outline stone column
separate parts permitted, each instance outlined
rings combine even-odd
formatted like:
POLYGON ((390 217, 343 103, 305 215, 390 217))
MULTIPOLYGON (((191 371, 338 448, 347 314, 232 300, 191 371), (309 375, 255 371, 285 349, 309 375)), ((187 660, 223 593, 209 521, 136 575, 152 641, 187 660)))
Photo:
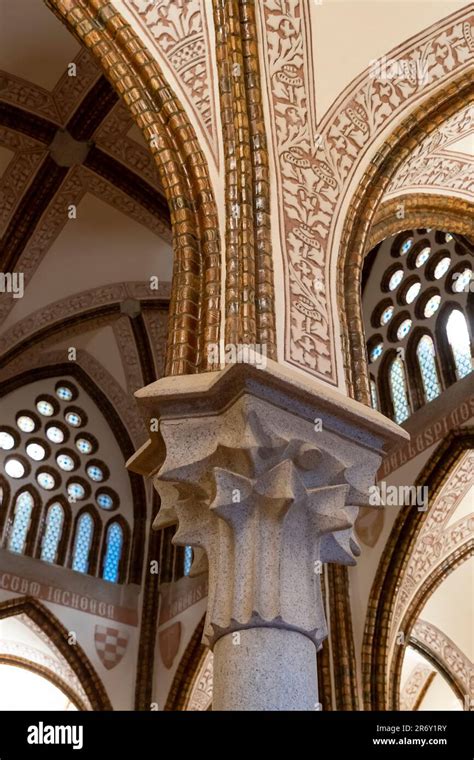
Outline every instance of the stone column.
POLYGON ((267 359, 264 369, 255 364, 233 364, 220 371, 198 375, 164 378, 135 393, 151 430, 151 438, 128 463, 133 471, 152 476, 162 502, 154 528, 177 524, 174 543, 195 547, 194 572, 202 571, 207 564, 209 576, 209 598, 203 640, 214 652, 214 685, 213 710, 315 710, 317 703, 316 653, 327 633, 319 580, 324 562, 354 564, 359 551, 352 529, 359 507, 369 504, 368 492, 380 463, 383 446, 408 436, 402 429, 375 411, 348 398, 327 386, 267 359))

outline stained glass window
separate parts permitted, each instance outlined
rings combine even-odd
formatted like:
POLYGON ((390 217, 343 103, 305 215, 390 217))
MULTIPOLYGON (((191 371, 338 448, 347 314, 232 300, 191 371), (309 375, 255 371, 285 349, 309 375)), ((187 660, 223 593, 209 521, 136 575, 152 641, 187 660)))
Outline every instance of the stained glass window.
POLYGON ((54 563, 57 558, 58 548, 61 537, 64 519, 64 512, 62 506, 58 503, 53 503, 48 510, 46 520, 46 526, 42 541, 41 552, 41 559, 47 562, 54 563))
POLYGON ((67 412, 65 416, 66 421, 72 426, 75 427, 80 427, 82 423, 82 420, 79 414, 75 412, 67 412))
POLYGON ((441 300, 441 295, 437 294, 431 297, 425 304, 423 313, 426 318, 430 318, 436 312, 439 307, 441 300))
POLYGON ((5 472, 11 477, 16 479, 21 478, 25 475, 25 467, 23 463, 19 460, 11 458, 7 461, 4 466, 5 472))
POLYGON ((379 358, 383 351, 383 342, 378 342, 371 348, 370 353, 370 357, 371 363, 375 361, 379 358))
POLYGON ((115 522, 109 526, 107 531, 106 550, 104 561, 103 576, 104 580, 112 582, 118 582, 119 578, 119 566, 121 557, 123 542, 123 532, 119 523, 115 522))
POLYGON ((405 296, 405 300, 407 304, 411 303, 415 300, 419 293, 421 288, 421 282, 414 282, 407 290, 405 296))
POLYGON ((422 266, 427 261, 429 257, 431 252, 431 248, 428 246, 423 248, 417 256, 416 258, 415 265, 418 268, 422 266))
POLYGON ((10 450, 14 448, 15 444, 15 439, 11 434, 6 431, 0 431, 0 449, 6 450, 10 450))
POLYGON ((185 546, 184 555, 184 575, 189 576, 192 564, 193 558, 193 551, 191 546, 185 546))
POLYGON ((377 390, 375 381, 372 379, 370 380, 371 402, 372 406, 374 409, 378 409, 378 405, 377 390))
POLYGON ((397 336, 398 340, 402 340, 406 337, 410 330, 412 325, 412 320, 408 318, 401 322, 397 330, 397 336))
POLYGON ((102 481, 104 478, 104 474, 102 470, 99 466, 95 465, 89 465, 86 470, 88 475, 93 481, 98 482, 102 481))
POLYGON ((403 278, 404 274, 403 269, 401 268, 395 271, 391 276, 388 283, 388 287, 390 291, 395 290, 399 285, 403 278))
POLYGON ((48 490, 53 490, 56 486, 56 480, 54 476, 50 472, 46 472, 42 471, 37 473, 36 478, 37 482, 43 489, 48 490))
POLYGON ((431 401, 441 394, 441 388, 435 358, 435 350, 433 340, 427 335, 423 335, 418 343, 416 351, 418 361, 422 378, 424 392, 426 403, 431 401))
POLYGON ((400 251, 400 255, 404 255, 409 251, 413 244, 413 238, 408 238, 401 246, 400 251))
POLYGON ((470 286, 470 282, 472 278, 472 271, 469 267, 465 267, 462 271, 454 273, 452 280, 452 288, 453 292, 458 293, 467 292, 470 286))
POLYGON ((440 279, 445 275, 449 268, 451 261, 450 257, 446 256, 441 259, 436 265, 434 271, 434 275, 435 279, 440 279))
POLYGON ((34 442, 29 442, 26 447, 26 452, 29 457, 35 461, 41 461, 45 458, 46 454, 46 450, 44 446, 38 443, 34 442))
POLYGON ((76 537, 74 547, 72 569, 84 573, 88 573, 89 561, 89 556, 93 534, 93 520, 90 514, 84 512, 79 519, 76 530, 76 537))
POLYGON ((36 407, 39 413, 44 416, 53 416, 55 411, 53 405, 48 401, 43 399, 37 402, 36 407))
POLYGON ((48 427, 46 431, 46 435, 49 440, 54 443, 62 443, 65 437, 62 429, 54 425, 48 427))
POLYGON ((92 452, 92 448, 93 448, 92 444, 88 439, 84 438, 81 437, 76 440, 76 446, 79 451, 84 454, 88 454, 92 452))
POLYGON ((394 413, 395 422, 400 424, 406 420, 410 415, 410 409, 407 392, 405 368, 402 358, 398 357, 392 361, 390 368, 389 380, 394 413))
POLYGON ((392 317, 394 312, 394 306, 392 305, 388 305, 383 311, 380 318, 380 325, 382 326, 388 323, 392 317))
POLYGON ((105 493, 99 493, 96 497, 97 504, 102 508, 107 510, 111 509, 114 505, 113 499, 109 494, 105 493))
POLYGON ((446 327, 447 338, 451 347, 455 365, 457 379, 461 379, 469 374, 472 370, 472 365, 470 341, 469 334, 465 318, 462 312, 458 309, 454 309, 449 316, 446 327))
POLYGON ((67 488, 67 492, 69 497, 70 497, 71 501, 80 500, 85 499, 85 490, 81 483, 78 483, 74 481, 69 484, 67 488))
POLYGON ((8 543, 8 549, 13 552, 22 553, 25 546, 29 528, 31 523, 31 517, 34 504, 33 497, 29 491, 24 491, 17 496, 15 505, 13 522, 10 533, 8 543))
POLYGON ((20 430, 27 433, 33 432, 36 428, 36 424, 33 418, 26 415, 20 415, 17 420, 17 424, 20 430))
POLYGON ((75 463, 72 457, 65 453, 57 455, 56 460, 58 465, 62 470, 67 471, 73 471, 75 468, 75 463))
POLYGON ((56 391, 57 397, 64 401, 71 401, 73 397, 73 395, 72 391, 69 387, 63 386, 59 386, 56 391))

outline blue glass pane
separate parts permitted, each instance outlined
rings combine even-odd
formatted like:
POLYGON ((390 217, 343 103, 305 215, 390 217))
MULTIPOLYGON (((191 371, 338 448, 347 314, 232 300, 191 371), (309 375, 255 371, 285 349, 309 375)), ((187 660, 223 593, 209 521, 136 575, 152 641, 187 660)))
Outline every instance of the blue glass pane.
POLYGON ((390 369, 390 376, 389 380, 394 411, 394 417, 396 422, 400 424, 406 420, 410 414, 410 410, 406 388, 405 375, 405 370, 403 362, 400 358, 396 358, 392 363, 390 369))
POLYGON ((441 394, 441 389, 435 359, 435 351, 433 341, 428 335, 424 335, 418 343, 416 352, 421 373, 426 403, 431 401, 441 394))
POLYGON ((118 523, 113 523, 109 528, 107 532, 107 545, 104 563, 103 578, 108 581, 117 583, 119 575, 119 565, 122 551, 123 539, 122 529, 118 523))
POLYGON ((93 532, 93 522, 92 518, 88 513, 84 513, 80 518, 78 523, 75 542, 72 568, 78 572, 87 573, 89 564, 89 555, 93 532))
POLYGON ((48 510, 46 521, 46 527, 42 542, 41 553, 41 560, 52 563, 56 561, 59 542, 61 537, 64 517, 64 513, 60 504, 54 503, 48 510))
POLYGON ((377 389, 374 380, 370 380, 371 400, 372 406, 374 409, 378 409, 377 389))
POLYGON ((472 370, 472 365, 470 341, 469 334, 465 318, 461 311, 454 309, 447 322, 447 335, 452 351, 455 364, 457 379, 461 379, 469 374, 472 370))
POLYGON ((184 557, 184 576, 188 576, 190 572, 193 559, 193 551, 191 546, 185 546, 184 557))
POLYGON ((29 492, 25 491, 17 497, 14 513, 14 519, 8 542, 8 548, 12 551, 18 553, 22 553, 25 545, 31 519, 31 515, 34 503, 33 497, 29 492))

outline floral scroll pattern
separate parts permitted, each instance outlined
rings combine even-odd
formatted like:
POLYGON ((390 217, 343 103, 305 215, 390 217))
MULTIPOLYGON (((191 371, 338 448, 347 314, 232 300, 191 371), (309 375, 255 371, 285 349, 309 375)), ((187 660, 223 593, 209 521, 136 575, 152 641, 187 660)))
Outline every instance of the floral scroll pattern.
POLYGON ((314 73, 311 69, 311 23, 309 3, 299 0, 265 0, 257 4, 261 18, 264 57, 270 104, 270 121, 279 190, 279 209, 286 292, 285 358, 289 362, 336 385, 334 328, 328 302, 332 283, 329 278, 329 261, 333 251, 335 231, 340 223, 342 206, 355 172, 369 152, 373 152, 382 133, 394 120, 407 113, 431 92, 465 70, 470 64, 474 50, 472 30, 474 17, 470 8, 459 11, 394 51, 388 57, 402 73, 395 78, 384 77, 379 70, 366 70, 340 95, 320 123, 316 123, 313 100, 314 73))

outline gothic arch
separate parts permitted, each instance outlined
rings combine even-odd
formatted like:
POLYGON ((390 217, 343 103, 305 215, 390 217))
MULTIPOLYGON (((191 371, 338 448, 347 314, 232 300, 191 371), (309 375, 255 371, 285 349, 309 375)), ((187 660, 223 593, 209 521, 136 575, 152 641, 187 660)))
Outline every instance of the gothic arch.
MULTIPOLYGON (((29 368, 21 370, 10 377, 0 381, 0 397, 23 385, 47 378, 61 375, 73 377, 90 396, 97 406, 104 411, 113 434, 123 454, 125 460, 131 456, 134 450, 134 443, 131 438, 126 425, 113 401, 106 393, 103 382, 99 384, 100 377, 95 378, 88 370, 98 368, 98 363, 91 361, 89 368, 83 368, 79 362, 54 362, 46 365, 44 353, 36 367, 29 362, 29 368)), ((147 502, 143 479, 134 473, 128 472, 133 500, 133 513, 134 517, 127 570, 127 576, 131 584, 140 582, 143 564, 147 515, 147 502)), ((15 501, 10 497, 11 510, 15 501)), ((36 523, 33 530, 36 537, 37 527, 36 523)), ((98 555, 98 543, 94 556, 98 555)), ((74 525, 72 533, 74 535, 74 525)))
MULTIPOLYGON (((394 613, 398 589, 405 572, 407 564, 415 546, 419 533, 430 510, 422 512, 409 508, 402 508, 395 521, 380 561, 370 594, 362 648, 362 667, 364 710, 381 710, 392 709, 389 705, 389 687, 390 681, 388 673, 390 650, 391 621, 394 613)), ((474 446, 474 429, 470 428, 462 431, 454 431, 436 450, 416 481, 415 486, 428 486, 430 495, 430 504, 434 503, 451 473, 465 452, 474 446)), ((419 609, 416 597, 405 613, 407 624, 410 619, 410 609, 419 609)), ((396 668, 401 668, 401 663, 397 663, 396 668)), ((400 673, 396 669, 395 674, 399 677, 400 673)))
POLYGON ((188 644, 179 664, 172 683, 164 709, 167 711, 185 710, 194 682, 206 655, 207 649, 201 642, 204 628, 204 623, 205 617, 203 617, 196 628, 188 644))
POLYGON ((158 66, 132 29, 107 0, 45 0, 47 5, 79 40, 97 59, 105 74, 124 101, 142 132, 156 160, 162 185, 170 210, 175 256, 170 311, 169 334, 166 374, 184 374, 206 369, 208 360, 207 345, 218 343, 220 327, 220 246, 217 211, 205 158, 186 114, 158 66))
MULTIPOLYGON (((420 135, 429 135, 444 121, 459 110, 474 91, 470 76, 463 74, 445 86, 426 102, 416 108, 389 137, 371 161, 353 197, 346 215, 338 261, 338 299, 342 322, 342 333, 346 378, 349 391, 354 398, 366 404, 370 405, 370 392, 361 304, 360 286, 364 256, 369 249, 371 227, 376 219, 376 214, 390 181, 402 163, 416 145, 420 135)), ((465 206, 461 200, 446 199, 446 208, 450 210, 454 207, 464 210, 465 206)), ((420 214, 421 203, 418 199, 418 208, 414 204, 415 213, 420 214)), ((427 226, 426 219, 421 226, 427 226)))
POLYGON ((388 201, 383 201, 377 208, 369 232, 365 252, 369 251, 382 240, 405 229, 413 229, 427 227, 445 230, 456 234, 465 236, 474 235, 474 205, 470 202, 430 193, 419 193, 398 196, 388 201))
POLYGON ((79 643, 71 647, 68 641, 69 633, 53 613, 37 600, 30 597, 19 597, 0 603, 0 619, 25 613, 45 633, 68 663, 79 679, 93 710, 109 710, 113 709, 102 682, 79 643))
POLYGON ((69 686, 66 682, 49 669, 23 657, 7 654, 0 652, 0 664, 4 664, 16 666, 32 672, 45 678, 63 692, 76 707, 79 711, 84 711, 88 709, 84 703, 80 700, 78 696, 69 686))

